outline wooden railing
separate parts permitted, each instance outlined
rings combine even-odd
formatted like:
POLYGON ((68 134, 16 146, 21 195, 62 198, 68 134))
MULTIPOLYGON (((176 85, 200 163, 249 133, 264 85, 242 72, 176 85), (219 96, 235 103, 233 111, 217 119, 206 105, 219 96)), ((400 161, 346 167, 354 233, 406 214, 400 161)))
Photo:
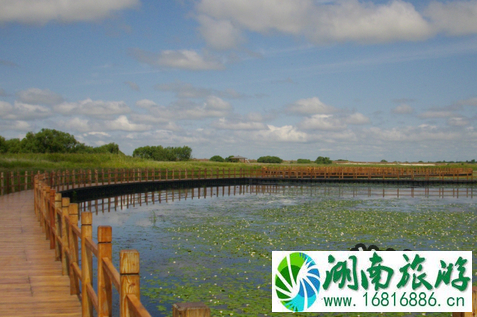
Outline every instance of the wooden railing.
POLYGON ((438 179, 442 180, 446 179, 459 180, 473 180, 473 170, 470 168, 410 168, 382 167, 351 167, 332 166, 328 167, 262 167, 262 177, 292 179, 308 178, 313 179, 369 179, 408 179, 412 180, 421 179, 427 180, 434 179, 438 179))
MULTIPOLYGON (((56 259, 62 262, 62 273, 70 277, 70 293, 78 296, 82 303, 82 312, 85 317, 92 317, 95 309, 98 316, 111 316, 112 306, 112 286, 119 292, 119 303, 120 317, 127 316, 146 317, 150 315, 140 301, 139 253, 135 250, 120 250, 119 272, 112 262, 112 229, 108 226, 98 226, 97 243, 92 239, 92 212, 81 212, 81 227, 78 227, 78 204, 70 203, 69 198, 64 198, 49 186, 52 184, 58 187, 93 185, 92 172, 75 174, 73 170, 72 178, 68 178, 66 172, 34 175, 34 202, 35 212, 45 233, 46 239, 50 241, 50 248, 55 250, 56 259), (97 274, 96 291, 93 286, 93 254, 97 259, 97 274), (75 179, 76 174, 80 177, 75 179)), ((114 182, 135 181, 154 181, 158 177, 163 177, 167 180, 172 179, 215 178, 252 177, 278 177, 289 178, 318 177, 319 173, 326 173, 326 177, 333 174, 331 169, 324 170, 304 168, 298 169, 262 168, 261 170, 251 170, 246 174, 241 169, 240 173, 217 169, 215 173, 209 169, 194 171, 173 171, 163 170, 157 173, 137 170, 121 171, 113 173, 107 172, 107 181, 111 183, 111 175, 115 175, 114 182), (130 177, 118 177, 119 173, 130 177)), ((206 305, 199 303, 182 303, 173 305, 173 317, 185 316, 210 317, 210 310, 206 305)), ((418 175, 428 177, 471 177, 468 170, 454 169, 446 169, 418 174, 415 170, 414 177, 418 175)), ((457 317, 474 317, 477 309, 476 287, 473 287, 473 313, 452 313, 457 317)), ((95 185, 99 185, 98 173, 94 172, 95 185)), ((342 177, 351 177, 346 170, 341 170, 342 177)), ((398 176, 409 175, 404 171, 400 171, 398 176)), ((106 178, 102 175, 101 181, 102 185, 106 178)), ((372 171, 366 171, 369 178, 372 171)), ((387 175, 392 175, 393 169, 387 175)), ((381 170, 383 176, 385 171, 381 170)))
MULTIPOLYGON (((70 294, 78 296, 82 304, 82 317, 93 317, 93 310, 97 311, 97 316, 112 316, 112 286, 119 292, 119 316, 151 317, 140 301, 140 265, 139 252, 135 250, 120 250, 119 272, 112 262, 112 228, 108 226, 98 226, 97 243, 93 241, 92 232, 92 212, 86 212, 78 213, 78 204, 70 203, 69 198, 64 198, 48 185, 46 175, 42 174, 35 176, 34 197, 35 212, 44 231, 46 239, 50 241, 50 248, 55 250, 56 260, 61 261, 62 267, 62 274, 70 277, 70 294), (97 264, 97 290, 93 286, 93 254, 96 258, 97 264), (81 218, 81 226, 78 227, 78 218, 81 218)), ((210 317, 210 309, 202 303, 181 303, 173 305, 173 316, 188 316, 188 312, 194 311, 196 317, 210 317)))
POLYGON ((108 169, 51 171, 42 173, 38 172, 0 172, 0 194, 2 195, 29 189, 33 189, 35 175, 44 174, 44 179, 50 187, 58 191, 68 190, 80 187, 106 185, 122 183, 138 182, 179 180, 222 179, 245 178, 243 177, 265 178, 299 179, 304 178, 319 179, 393 179, 428 180, 432 179, 473 180, 473 170, 469 168, 461 168, 423 167, 419 168, 399 167, 344 167, 340 166, 300 167, 263 167, 258 166, 247 168, 203 168, 181 169, 108 169))

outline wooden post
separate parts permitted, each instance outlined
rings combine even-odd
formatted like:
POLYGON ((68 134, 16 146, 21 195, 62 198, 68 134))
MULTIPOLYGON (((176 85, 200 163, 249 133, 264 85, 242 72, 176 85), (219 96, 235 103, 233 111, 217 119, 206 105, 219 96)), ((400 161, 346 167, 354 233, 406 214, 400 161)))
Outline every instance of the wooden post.
POLYGON ((75 264, 78 265, 78 239, 77 235, 73 231, 72 226, 78 224, 78 203, 73 203, 69 205, 69 217, 71 226, 68 226, 68 230, 70 254, 70 295, 79 295, 80 291, 79 290, 79 280, 71 266, 75 264))
POLYGON ((131 295, 135 295, 140 300, 140 278, 139 274, 140 270, 139 261, 139 252, 136 250, 121 250, 120 253, 120 317, 133 317, 129 310, 127 296, 131 294, 131 295))
MULTIPOLYGON (((69 263, 67 255, 68 245, 69 245, 67 228, 65 218, 69 216, 69 211, 70 199, 69 197, 65 197, 61 199, 62 212, 61 217, 61 232, 62 246, 61 250, 62 270, 62 275, 69 275, 69 263)), ((61 198, 61 194, 60 195, 61 198)))
POLYGON ((5 173, 1 172, 1 195, 4 195, 4 174, 5 173))
POLYGON ((68 170, 66 170, 66 176, 65 180, 66 184, 66 189, 69 190, 70 182, 70 171, 68 170))
POLYGON ((173 304, 173 317, 209 317, 210 315, 210 308, 205 305, 206 304, 200 303, 175 303, 177 304, 173 304))
POLYGON ((98 281, 97 285, 98 293, 98 316, 103 317, 112 316, 112 282, 108 275, 105 271, 103 267, 103 259, 106 258, 112 261, 112 228, 109 226, 99 226, 97 235, 98 239, 98 281))
POLYGON ((52 206, 51 218, 52 222, 52 232, 56 232, 56 236, 51 238, 51 241, 54 241, 55 254, 55 258, 57 261, 62 259, 61 258, 62 253, 60 248, 61 248, 60 244, 57 238, 62 236, 62 232, 61 227, 62 223, 61 222, 60 217, 57 213, 56 210, 58 207, 61 211, 62 203, 62 195, 59 193, 55 193, 55 191, 51 189, 50 194, 50 195, 54 197, 54 203, 52 206))
MULTIPOLYGON (((57 204, 56 199, 56 194, 55 190, 47 187, 47 192, 46 199, 48 200, 47 205, 48 209, 47 209, 49 220, 50 225, 49 227, 49 231, 50 249, 55 249, 56 260, 59 260, 59 249, 57 245, 56 237, 54 233, 57 229, 57 222, 55 210, 57 204)), ((61 206, 61 197, 57 205, 61 206)))
POLYGON ((87 285, 90 285, 93 277, 92 254, 91 250, 88 250, 85 243, 85 239, 92 237, 92 212, 83 212, 81 216, 81 258, 82 280, 82 317, 93 317, 93 306, 89 297, 87 290, 87 285))
POLYGON ((111 171, 112 170, 108 169, 108 185, 112 184, 111 183, 111 171))
POLYGON ((165 178, 167 182, 168 179, 168 169, 165 170, 166 174, 165 172, 165 178))
POLYGON ((73 168, 72 175, 72 189, 73 189, 75 188, 76 178, 75 170, 73 168))
POLYGON ((15 192, 14 179, 14 174, 12 171, 10 176, 11 184, 11 192, 13 193, 15 192))

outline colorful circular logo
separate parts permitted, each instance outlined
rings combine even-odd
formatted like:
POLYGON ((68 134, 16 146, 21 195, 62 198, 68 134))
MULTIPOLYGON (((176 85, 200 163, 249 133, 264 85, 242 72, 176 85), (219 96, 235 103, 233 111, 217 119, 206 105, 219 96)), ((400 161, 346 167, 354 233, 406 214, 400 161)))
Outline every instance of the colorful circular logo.
POLYGON ((318 293, 320 289, 320 274, 315 262, 311 257, 304 253, 300 252, 295 252, 288 255, 281 261, 278 267, 278 271, 275 276, 275 290, 280 301, 288 310, 295 312, 301 312, 308 308, 316 301, 318 293))

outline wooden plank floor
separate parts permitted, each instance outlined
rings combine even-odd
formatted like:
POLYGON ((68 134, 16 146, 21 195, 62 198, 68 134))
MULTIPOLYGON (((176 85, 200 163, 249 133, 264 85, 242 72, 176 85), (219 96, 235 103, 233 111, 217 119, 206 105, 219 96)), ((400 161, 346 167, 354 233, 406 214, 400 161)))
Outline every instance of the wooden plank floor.
POLYGON ((71 296, 69 289, 69 277, 61 275, 61 265, 55 258, 54 250, 51 250, 34 212, 33 190, 0 196, 0 316, 4 317, 15 316, 44 316, 81 317, 81 304, 76 295, 71 296))

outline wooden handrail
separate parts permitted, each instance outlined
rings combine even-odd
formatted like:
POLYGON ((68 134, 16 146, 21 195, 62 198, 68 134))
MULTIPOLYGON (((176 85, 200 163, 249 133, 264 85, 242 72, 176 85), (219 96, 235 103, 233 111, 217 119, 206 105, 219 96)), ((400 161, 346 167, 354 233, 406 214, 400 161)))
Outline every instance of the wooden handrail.
POLYGON ((119 273, 112 263, 110 259, 106 258, 103 258, 102 260, 104 264, 104 270, 108 275, 110 278, 112 283, 119 292, 120 289, 120 275, 119 273))
POLYGON ((86 237, 85 240, 85 244, 88 249, 93 252, 93 253, 97 258, 98 254, 98 245, 93 241, 91 237, 86 237))
MULTIPOLYGON (((57 260, 61 261, 63 274, 70 276, 71 294, 76 294, 82 302, 83 316, 93 316, 93 308, 97 311, 99 316, 109 316, 111 311, 112 285, 120 292, 120 317, 126 316, 151 317, 140 301, 139 279, 139 253, 135 250, 121 250, 119 272, 111 261, 111 226, 98 226, 98 243, 94 242, 92 235, 92 212, 83 212, 81 219, 82 225, 78 228, 78 204, 70 204, 69 199, 63 198, 55 189, 68 188, 70 180, 73 186, 84 187, 99 183, 99 173, 95 173, 93 182, 92 172, 80 171, 76 174, 74 170, 69 178, 69 173, 53 173, 35 174, 34 179, 34 210, 45 233, 45 237, 50 240, 50 247, 55 250, 57 260), (98 262, 97 293, 93 288, 92 255, 96 256, 98 262), (81 256, 79 252, 79 241, 81 241, 81 256)), ((426 169, 366 168, 325 167, 302 168, 265 168, 245 171, 241 167, 239 177, 251 177, 314 178, 321 177, 328 178, 361 177, 372 178, 378 177, 389 178, 439 177, 449 177, 458 178, 471 174, 472 170, 450 168, 433 171, 426 169)), ((162 171, 158 170, 158 179, 173 180, 175 176, 186 179, 189 174, 192 179, 222 178, 231 177, 232 173, 223 169, 220 176, 220 169, 209 171, 200 169, 191 173, 183 172, 175 173, 166 169, 165 177, 161 177, 162 171)), ((146 181, 151 180, 149 172, 142 174, 140 170, 124 171, 119 172, 121 177, 115 177, 113 182, 146 181)), ((185 305, 173 305, 174 314, 180 314, 193 306, 185 305)), ((210 316, 210 308, 200 303, 199 316, 210 316)), ((476 292, 474 287, 473 292, 474 314, 477 306, 476 292)), ((111 183, 111 174, 108 170, 108 183, 111 183)), ((153 170, 151 179, 157 179, 153 170)), ((472 316, 465 313, 456 316, 472 316)), ((234 168, 234 178, 236 173, 234 168)))
MULTIPOLYGON (((164 180, 223 178, 235 178, 237 174, 230 169, 195 169, 190 170, 148 169, 131 169, 97 170, 70 170, 46 172, 42 174, 38 170, 36 173, 32 171, 0 172, 0 195, 26 190, 34 188, 35 177, 55 191, 61 191, 95 185, 95 186, 134 182, 143 182, 164 180)), ((340 179, 347 178, 382 178, 410 179, 421 178, 427 180, 434 179, 473 180, 473 168, 441 167, 377 167, 355 166, 334 166, 320 166, 308 167, 296 166, 282 167, 270 166, 240 168, 238 177, 260 177, 267 178, 271 177, 292 178, 336 178, 340 179)))
POLYGON ((96 293, 91 284, 87 284, 86 286, 87 294, 88 292, 88 297, 96 311, 98 311, 99 305, 98 301, 98 297, 97 297, 96 293))
MULTIPOLYGON (((46 238, 51 240, 50 247, 55 250, 57 260, 62 261, 62 274, 70 276, 70 293, 78 296, 82 304, 82 315, 86 317, 93 317, 93 310, 97 311, 99 316, 110 316, 112 309, 112 286, 116 288, 120 294, 120 317, 126 316, 151 317, 140 301, 139 276, 139 253, 135 250, 121 250, 119 272, 114 266, 111 260, 112 244, 111 226, 98 226, 98 244, 92 239, 92 212, 82 212, 81 227, 78 227, 78 204, 70 204, 69 198, 64 198, 48 185, 52 185, 59 189, 69 188, 61 183, 69 179, 68 173, 53 173, 51 177, 45 174, 39 174, 35 176, 34 189, 34 210, 46 234, 46 238), (97 292, 93 286, 93 254, 98 259, 97 292), (81 243, 81 256, 78 251, 79 240, 81 243)), ((89 186, 100 183, 96 172, 93 180, 92 173, 83 171, 78 174, 84 177, 78 179, 84 183, 77 186, 89 186)), ((149 177, 147 172, 144 177, 140 171, 134 171, 132 175, 134 180, 148 181, 149 177)), ((197 316, 208 317, 210 313, 197 316)), ((74 179, 75 173, 72 173, 74 179)))
POLYGON ((127 297, 128 305, 129 309, 133 314, 133 316, 150 317, 152 316, 149 313, 145 308, 137 297, 137 296, 133 294, 128 294, 127 297))

